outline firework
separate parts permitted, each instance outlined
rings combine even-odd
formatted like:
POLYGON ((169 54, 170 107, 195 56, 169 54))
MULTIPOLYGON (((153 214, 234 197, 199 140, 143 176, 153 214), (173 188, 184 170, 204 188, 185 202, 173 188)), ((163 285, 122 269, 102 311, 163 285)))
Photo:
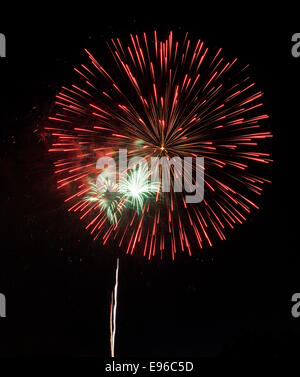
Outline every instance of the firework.
POLYGON ((135 210, 140 214, 144 207, 146 199, 153 198, 159 187, 159 183, 152 183, 150 179, 149 174, 148 168, 144 165, 138 165, 138 166, 130 170, 125 178, 121 179, 118 190, 123 196, 126 205, 135 210))
MULTIPOLYGON (((131 255, 135 250, 150 258, 170 251, 173 259, 178 251, 186 251, 191 254, 192 247, 212 246, 217 239, 225 240, 227 231, 244 222, 253 208, 258 208, 255 197, 261 195, 266 179, 257 175, 263 166, 271 162, 269 153, 265 152, 262 142, 273 136, 262 128, 261 123, 269 117, 263 112, 262 92, 255 89, 255 85, 248 74, 248 66, 241 66, 237 59, 227 60, 222 56, 222 49, 209 50, 203 41, 192 42, 187 33, 181 41, 177 41, 171 31, 165 40, 160 40, 156 32, 151 35, 131 35, 127 44, 115 39, 108 43, 113 63, 108 72, 90 52, 86 50, 88 63, 75 68, 79 78, 70 88, 63 87, 56 98, 56 109, 45 129, 52 134, 52 145, 49 151, 57 156, 55 165, 58 187, 67 193, 66 202, 69 206, 69 210, 77 213, 94 239, 102 243, 115 242, 131 255), (150 181, 146 171, 140 166, 127 171, 125 177, 120 177, 114 192, 103 192, 96 183, 100 172, 96 168, 96 160, 103 156, 109 156, 116 159, 119 149, 127 149, 129 157, 141 157, 148 160, 152 157, 192 157, 204 157, 204 200, 200 203, 191 205, 187 203, 183 192, 164 192, 150 181)), ((177 173, 173 167, 171 183, 173 188, 177 173)), ((186 179, 194 184, 194 171, 186 179)), ((107 180, 104 185, 112 184, 107 180)))
POLYGON ((92 180, 89 181, 90 189, 88 194, 84 200, 88 202, 96 203, 99 207, 100 210, 99 215, 104 213, 104 217, 106 220, 106 217, 111 224, 117 224, 118 218, 121 214, 123 205, 119 194, 116 192, 112 192, 113 189, 117 189, 116 185, 112 181, 109 174, 102 174, 98 179, 96 183, 92 180))
POLYGON ((117 262, 115 277, 115 284, 114 288, 112 292, 110 310, 110 337, 111 353, 111 357, 115 357, 115 342, 117 323, 116 325, 117 311, 117 307, 118 289, 118 285, 119 265, 119 259, 118 257, 117 262))

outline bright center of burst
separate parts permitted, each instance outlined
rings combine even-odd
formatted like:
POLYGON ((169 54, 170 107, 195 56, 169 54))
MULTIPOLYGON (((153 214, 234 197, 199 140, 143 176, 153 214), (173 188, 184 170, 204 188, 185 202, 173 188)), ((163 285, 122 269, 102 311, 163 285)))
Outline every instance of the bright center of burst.
POLYGON ((140 188, 136 186, 131 186, 130 189, 131 194, 134 196, 138 196, 140 192, 140 188))
POLYGON ((163 145, 159 148, 163 151, 165 150, 165 149, 163 145))

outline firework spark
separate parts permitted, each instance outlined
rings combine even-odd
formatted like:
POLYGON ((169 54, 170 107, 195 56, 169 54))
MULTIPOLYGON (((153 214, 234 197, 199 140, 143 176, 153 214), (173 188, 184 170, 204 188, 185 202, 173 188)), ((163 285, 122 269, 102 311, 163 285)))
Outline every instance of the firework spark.
POLYGON ((123 203, 120 199, 120 195, 116 192, 111 191, 117 188, 110 178, 107 174, 104 179, 102 174, 97 181, 95 184, 91 179, 90 184, 90 189, 88 194, 84 199, 86 202, 90 202, 98 204, 100 210, 100 214, 104 213, 104 217, 106 216, 108 220, 111 224, 117 224, 118 219, 122 212, 123 203))
MULTIPOLYGON (((192 247, 202 248, 206 245, 212 246, 217 239, 225 240, 227 231, 244 222, 253 208, 258 208, 255 197, 260 195, 267 180, 257 175, 271 160, 262 143, 273 135, 262 128, 262 124, 269 116, 263 112, 262 92, 255 89, 255 85, 248 74, 248 66, 239 65, 238 59, 227 60, 222 55, 222 48, 216 51, 208 49, 203 41, 192 42, 187 33, 181 41, 176 41, 172 31, 165 40, 160 40, 155 31, 153 35, 130 35, 129 43, 125 44, 118 39, 112 39, 108 44, 118 70, 111 68, 111 72, 107 71, 89 51, 85 50, 88 57, 88 63, 74 68, 80 79, 70 87, 63 87, 56 97, 56 109, 45 129, 52 134, 52 145, 49 151, 57 156, 55 165, 58 187, 68 194, 66 201, 70 210, 78 213, 95 240, 100 240, 104 245, 111 240, 131 254, 137 250, 149 258, 170 251, 173 259, 178 251, 187 251, 190 255, 192 247), (152 157, 205 157, 205 199, 195 206, 187 204, 183 194, 172 191, 168 193, 153 188, 142 170, 129 171, 126 180, 121 180, 115 195, 99 193, 90 181, 95 182, 99 172, 96 168, 96 160, 102 156, 116 157, 120 148, 127 149, 129 157, 142 157, 148 160, 152 157)), ((194 180, 192 174, 189 178, 191 184, 194 180)), ((177 177, 173 169, 173 180, 177 177)))
POLYGON ((154 197, 159 188, 159 184, 151 182, 148 167, 144 165, 139 165, 128 172, 126 178, 121 180, 119 186, 119 191, 123 196, 124 201, 125 199, 125 204, 131 208, 136 210, 139 215, 144 208, 145 200, 154 197))

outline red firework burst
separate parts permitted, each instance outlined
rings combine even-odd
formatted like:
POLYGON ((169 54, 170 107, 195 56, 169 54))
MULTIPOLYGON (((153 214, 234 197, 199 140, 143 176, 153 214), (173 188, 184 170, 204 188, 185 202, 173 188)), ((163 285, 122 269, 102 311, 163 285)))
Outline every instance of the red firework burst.
POLYGON ((259 167, 271 162, 270 155, 260 148, 263 140, 273 137, 270 132, 261 129, 261 123, 269 116, 263 113, 262 92, 257 90, 247 73, 248 66, 241 66, 236 59, 228 61, 222 56, 222 49, 210 51, 200 39, 193 45, 187 34, 182 41, 176 41, 171 31, 166 40, 159 40, 156 31, 153 36, 141 35, 131 35, 127 45, 116 39, 108 42, 113 64, 106 70, 87 49, 88 62, 75 69, 79 76, 78 82, 70 87, 63 87, 56 98, 56 109, 45 128, 52 133, 52 147, 48 150, 56 155, 55 172, 59 189, 63 189, 69 194, 65 201, 69 206, 69 210, 78 213, 95 240, 100 240, 104 245, 111 240, 130 253, 140 249, 147 258, 170 251, 173 259, 177 251, 187 251, 190 255, 192 246, 212 245, 216 238, 225 240, 226 230, 244 222, 253 208, 258 208, 253 197, 261 194, 266 179, 256 176, 259 167), (129 156, 139 156, 148 159, 154 156, 205 157, 205 167, 204 200, 198 204, 187 204, 183 194, 175 192, 165 193, 159 192, 154 196, 146 197, 140 212, 124 205, 124 200, 109 199, 110 211, 115 211, 108 216, 104 202, 99 203, 97 193, 92 201, 86 198, 91 196, 91 184, 99 173, 96 169, 96 160, 103 155, 115 156, 120 148, 127 148, 129 156))

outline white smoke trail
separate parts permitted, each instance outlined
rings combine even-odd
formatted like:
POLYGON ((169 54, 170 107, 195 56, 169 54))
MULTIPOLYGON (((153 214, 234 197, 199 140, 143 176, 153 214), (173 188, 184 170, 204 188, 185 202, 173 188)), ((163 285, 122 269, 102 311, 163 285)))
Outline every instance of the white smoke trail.
POLYGON ((113 291, 112 292, 112 296, 110 314, 110 332, 111 352, 111 357, 115 357, 115 345, 116 325, 117 304, 118 284, 119 264, 119 257, 117 260, 116 274, 115 277, 115 286, 113 291))

